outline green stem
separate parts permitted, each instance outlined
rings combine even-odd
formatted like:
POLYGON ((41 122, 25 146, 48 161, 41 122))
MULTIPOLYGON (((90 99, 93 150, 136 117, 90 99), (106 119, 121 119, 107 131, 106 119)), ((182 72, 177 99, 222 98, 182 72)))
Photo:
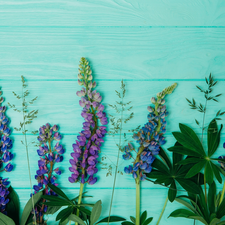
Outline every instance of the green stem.
MULTIPOLYGON (((81 202, 83 191, 84 184, 80 183, 80 188, 78 202, 78 206, 81 202)), ((77 210, 77 215, 79 218, 79 207, 77 210)), ((75 225, 78 225, 78 222, 76 222, 75 225)))
POLYGON ((140 179, 138 176, 135 181, 136 181, 136 221, 135 225, 140 225, 140 179))
POLYGON ((225 187, 225 180, 224 183, 221 195, 219 205, 222 203, 224 197, 225 187))
POLYGON ((157 225, 159 224, 164 212, 168 201, 168 197, 167 197, 162 210, 159 218, 156 224, 157 225))

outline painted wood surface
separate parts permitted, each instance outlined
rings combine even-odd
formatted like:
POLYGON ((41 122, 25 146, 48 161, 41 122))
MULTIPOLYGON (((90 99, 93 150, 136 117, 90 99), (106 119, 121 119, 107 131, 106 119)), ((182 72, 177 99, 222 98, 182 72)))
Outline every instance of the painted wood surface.
MULTIPOLYGON (((196 89, 195 84, 205 88, 205 77, 211 73, 219 82, 214 93, 224 93, 220 98, 219 103, 211 102, 208 107, 207 122, 215 115, 218 109, 225 109, 224 104, 225 69, 224 65, 225 55, 225 1, 221 0, 176 0, 168 1, 164 0, 154 1, 147 0, 139 1, 130 0, 62 1, 28 1, 16 0, 14 1, 0 1, 0 78, 5 104, 9 102, 18 106, 20 102, 13 96, 12 91, 20 93, 21 89, 20 75, 24 75, 27 81, 31 96, 39 98, 31 109, 39 109, 38 119, 30 126, 30 130, 35 130, 45 123, 58 124, 63 135, 62 142, 66 149, 65 158, 61 165, 63 173, 59 180, 59 184, 71 197, 78 194, 80 184, 69 184, 68 179, 69 174, 68 167, 73 144, 82 126, 81 108, 78 103, 79 99, 75 94, 80 88, 77 83, 77 70, 80 57, 87 57, 93 70, 93 75, 97 83, 97 89, 103 96, 103 100, 107 113, 112 113, 106 104, 112 104, 117 100, 114 90, 119 88, 121 79, 124 79, 127 89, 127 99, 132 101, 135 117, 124 130, 132 137, 128 130, 146 123, 147 107, 150 103, 150 98, 167 86, 177 81, 178 86, 174 93, 166 98, 166 102, 169 112, 165 148, 170 147, 175 141, 171 133, 178 130, 179 122, 190 125, 200 136, 200 131, 195 123, 194 118, 201 120, 201 115, 190 109, 185 99, 195 97, 199 102, 205 100, 200 92, 196 89)), ((25 154, 25 150, 21 144, 22 135, 14 130, 12 134, 14 141, 13 151, 15 168, 13 172, 2 175, 9 177, 13 186, 19 194, 22 209, 28 199, 30 194, 25 154)), ((128 217, 135 214, 135 183, 130 175, 118 175, 116 185, 115 197, 113 207, 113 214, 128 217)), ((147 210, 149 215, 154 217, 153 223, 155 225, 165 200, 167 189, 146 181, 142 185, 142 211, 147 210)), ((99 182, 92 186, 85 189, 94 196, 93 201, 101 199, 103 203, 103 216, 107 216, 113 181, 113 176, 106 177, 106 171, 99 166, 99 182)), ((102 150, 101 157, 107 157, 103 162, 113 166, 116 160, 117 151, 114 139, 107 135, 102 150)), ((166 211, 160 224, 194 224, 191 220, 167 218, 170 213, 180 205, 176 203, 168 204, 166 211)), ((32 176, 37 169, 38 156, 35 147, 30 147, 30 155, 32 176)), ((22 117, 9 108, 6 113, 11 119, 11 127, 17 126, 22 117)), ((225 131, 223 131, 218 155, 225 153, 221 143, 225 140, 225 131)), ((121 159, 119 169, 122 171, 127 162, 121 159)), ((55 224, 54 217, 49 217, 48 224, 55 224)), ((30 133, 29 140, 36 139, 30 133)), ((37 181, 33 178, 33 185, 37 181)))

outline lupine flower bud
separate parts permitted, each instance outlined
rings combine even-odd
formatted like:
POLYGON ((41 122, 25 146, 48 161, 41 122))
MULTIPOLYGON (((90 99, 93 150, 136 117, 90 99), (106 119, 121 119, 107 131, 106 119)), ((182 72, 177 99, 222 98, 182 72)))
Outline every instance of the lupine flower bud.
POLYGON ((71 167, 68 169, 73 173, 68 179, 70 183, 79 182, 83 184, 86 183, 92 185, 97 182, 97 178, 93 176, 99 171, 96 167, 98 155, 100 150, 101 144, 106 133, 106 127, 97 125, 99 120, 102 125, 106 125, 108 122, 104 111, 103 113, 104 107, 101 103, 102 98, 99 93, 92 89, 96 87, 96 82, 91 81, 93 80, 92 73, 88 64, 88 62, 85 58, 81 58, 80 66, 80 70, 83 78, 84 78, 83 82, 84 88, 80 91, 77 92, 79 96, 83 96, 79 102, 80 106, 84 108, 83 109, 81 115, 85 121, 83 124, 83 129, 77 137, 76 144, 73 144, 73 153, 71 153, 72 159, 69 160, 71 167))

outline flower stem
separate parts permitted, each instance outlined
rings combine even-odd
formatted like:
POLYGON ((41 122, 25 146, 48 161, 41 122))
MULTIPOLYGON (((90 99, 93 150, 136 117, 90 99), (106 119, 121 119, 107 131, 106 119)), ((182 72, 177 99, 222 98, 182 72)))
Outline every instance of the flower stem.
POLYGON ((221 195, 219 205, 222 203, 224 197, 225 187, 225 180, 224 183, 221 195))
POLYGON ((164 212, 168 201, 168 197, 167 197, 162 210, 159 218, 156 224, 157 225, 159 224, 164 212))
POLYGON ((136 221, 135 225, 140 225, 140 179, 138 176, 135 181, 136 181, 136 221))
MULTIPOLYGON (((81 202, 83 191, 84 184, 82 183, 80 183, 80 188, 78 202, 78 206, 81 202)), ((79 207, 77 210, 77 215, 79 218, 79 207)), ((78 222, 76 222, 75 225, 78 225, 78 222)))

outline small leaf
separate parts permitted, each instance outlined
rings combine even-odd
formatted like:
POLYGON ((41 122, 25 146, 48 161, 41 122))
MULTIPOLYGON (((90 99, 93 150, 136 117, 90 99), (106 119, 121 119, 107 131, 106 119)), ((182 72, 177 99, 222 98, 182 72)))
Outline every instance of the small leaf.
POLYGON ((56 217, 56 221, 61 220, 61 222, 62 222, 71 215, 73 211, 72 207, 68 207, 60 211, 56 217))
POLYGON ((153 219, 153 217, 149 217, 143 224, 143 225, 147 225, 150 224, 153 219))
MULTIPOLYGON (((110 216, 109 222, 116 222, 125 221, 126 219, 121 217, 115 216, 110 216)), ((96 225, 100 223, 107 223, 108 221, 108 217, 105 218, 97 222, 96 225)))
POLYGON ((14 221, 9 217, 0 212, 0 224, 3 225, 15 225, 14 221))
POLYGON ((54 185, 49 183, 48 186, 50 188, 57 194, 62 197, 68 200, 69 200, 69 199, 63 191, 59 188, 54 185))
POLYGON ((210 161, 208 161, 205 166, 205 172, 204 173, 206 181, 209 185, 212 184, 214 176, 213 173, 213 169, 212 169, 210 161))
POLYGON ((134 225, 134 223, 127 221, 120 223, 123 225, 134 225))
POLYGON ((168 216, 171 217, 181 217, 188 218, 190 216, 195 216, 197 215, 192 212, 188 210, 184 209, 178 209, 174 211, 168 216))
MULTIPOLYGON (((20 223, 20 225, 25 225, 31 212, 33 208, 32 197, 31 197, 25 206, 24 210, 23 211, 20 223)), ((41 198, 43 193, 41 192, 39 192, 35 194, 34 193, 33 198, 34 206, 38 203, 41 198)))
POLYGON ((100 200, 96 202, 92 210, 90 218, 90 225, 92 225, 97 222, 97 221, 99 218, 101 214, 102 207, 101 204, 102 204, 101 200, 100 200))
POLYGON ((173 202, 176 197, 177 191, 175 181, 173 180, 168 192, 168 198, 170 202, 173 202))
POLYGON ((73 214, 71 214, 68 218, 68 220, 75 222, 77 222, 77 223, 82 225, 86 225, 84 221, 77 216, 73 214))
POLYGON ((135 224, 136 222, 136 218, 135 218, 132 216, 130 216, 130 220, 135 224))
POLYGON ((147 211, 144 211, 141 216, 140 219, 140 224, 142 225, 143 224, 147 217, 147 211))
POLYGON ((189 178, 192 177, 201 171, 201 170, 204 166, 206 162, 205 160, 199 159, 199 162, 194 165, 189 171, 186 175, 185 178, 189 178))

